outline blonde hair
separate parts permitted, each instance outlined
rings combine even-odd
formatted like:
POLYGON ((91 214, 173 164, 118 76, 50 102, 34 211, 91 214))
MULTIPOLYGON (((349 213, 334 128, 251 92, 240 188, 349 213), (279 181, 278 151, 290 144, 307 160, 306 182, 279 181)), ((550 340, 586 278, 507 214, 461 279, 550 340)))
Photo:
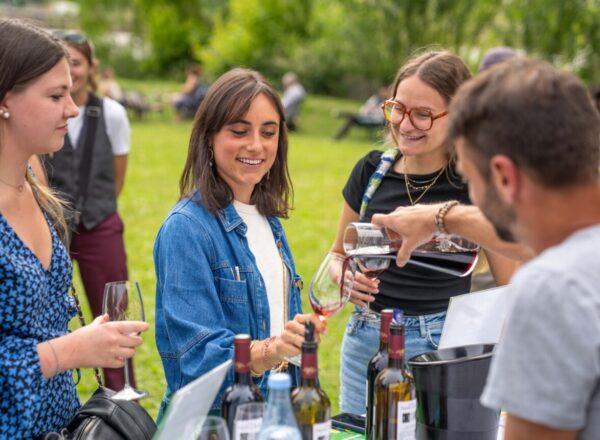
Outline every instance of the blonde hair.
POLYGON ((69 236, 67 223, 65 217, 65 211, 69 211, 69 207, 68 202, 57 196, 56 192, 46 185, 40 184, 35 176, 34 176, 29 169, 26 174, 26 179, 32 188, 37 202, 42 210, 48 215, 52 222, 54 227, 57 231, 61 240, 68 248, 69 242, 69 236))

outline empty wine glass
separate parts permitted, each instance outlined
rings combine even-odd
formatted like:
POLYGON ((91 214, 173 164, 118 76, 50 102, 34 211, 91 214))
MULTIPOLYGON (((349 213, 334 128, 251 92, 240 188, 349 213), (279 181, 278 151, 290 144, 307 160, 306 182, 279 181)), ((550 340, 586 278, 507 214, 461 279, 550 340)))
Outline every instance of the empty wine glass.
MULTIPOLYGON (((111 321, 145 321, 145 317, 143 303, 140 288, 138 282, 122 281, 110 282, 105 285, 103 303, 103 313, 108 314, 111 321)), ((130 380, 128 360, 125 360, 124 367, 125 384, 123 389, 112 396, 112 399, 119 400, 136 400, 148 396, 147 392, 134 389, 130 384, 130 380)))
POLYGON ((232 436, 234 440, 254 440, 258 437, 262 424, 264 409, 264 402, 250 402, 238 406, 234 419, 234 424, 232 436))

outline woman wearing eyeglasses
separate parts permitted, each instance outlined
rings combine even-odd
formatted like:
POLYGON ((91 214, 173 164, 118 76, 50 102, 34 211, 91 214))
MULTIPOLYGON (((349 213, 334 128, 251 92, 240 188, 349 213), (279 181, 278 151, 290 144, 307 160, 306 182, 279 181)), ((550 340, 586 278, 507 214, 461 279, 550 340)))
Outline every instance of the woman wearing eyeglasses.
MULTIPOLYGON (((446 125, 449 102, 460 85, 471 77, 468 68, 458 56, 448 52, 428 52, 410 59, 398 72, 392 90, 392 96, 383 104, 383 112, 389 124, 389 137, 395 146, 387 151, 371 151, 356 164, 343 190, 345 201, 332 252, 344 253, 342 242, 345 227, 352 222, 369 222, 373 214, 390 212, 400 206, 446 202, 448 207, 456 203, 469 204, 468 189, 456 171, 452 147, 445 142, 446 125)), ((452 296, 470 291, 470 277, 461 278, 421 268, 408 266, 401 268, 392 265, 376 279, 357 277, 351 300, 357 307, 348 324, 343 342, 341 360, 341 411, 360 414, 365 412, 365 387, 367 363, 377 350, 380 324, 378 312, 386 308, 402 308, 405 314, 405 360, 420 353, 437 349, 449 300, 452 296)), ((489 259, 498 283, 505 283, 513 267, 502 258, 491 255, 489 259)))
MULTIPOLYGON (((71 256, 78 264, 83 284, 94 316, 101 315, 104 286, 107 282, 127 280, 128 275, 124 242, 124 225, 117 211, 117 198, 123 189, 130 145, 130 129, 126 111, 122 105, 107 97, 99 98, 95 95, 96 85, 94 78, 96 67, 93 46, 84 34, 76 31, 54 33, 65 42, 70 56, 70 71, 73 83, 71 95, 79 110, 79 115, 68 122, 68 131, 62 150, 46 156, 43 161, 50 186, 64 194, 78 212, 70 223, 72 238, 70 249, 71 256)), ((123 389, 124 377, 122 369, 104 369, 105 386, 114 390, 123 389)), ((130 363, 130 372, 134 372, 130 363)))

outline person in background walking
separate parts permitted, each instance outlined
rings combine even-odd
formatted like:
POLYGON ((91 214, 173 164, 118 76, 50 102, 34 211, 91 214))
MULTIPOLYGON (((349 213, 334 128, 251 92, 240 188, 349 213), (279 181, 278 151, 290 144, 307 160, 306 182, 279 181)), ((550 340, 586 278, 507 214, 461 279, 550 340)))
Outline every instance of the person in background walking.
POLYGON ((289 130, 296 130, 297 126, 297 118, 302 104, 305 98, 306 92, 299 80, 298 76, 293 72, 287 72, 282 79, 282 83, 284 91, 282 98, 281 98, 284 110, 286 123, 289 130))

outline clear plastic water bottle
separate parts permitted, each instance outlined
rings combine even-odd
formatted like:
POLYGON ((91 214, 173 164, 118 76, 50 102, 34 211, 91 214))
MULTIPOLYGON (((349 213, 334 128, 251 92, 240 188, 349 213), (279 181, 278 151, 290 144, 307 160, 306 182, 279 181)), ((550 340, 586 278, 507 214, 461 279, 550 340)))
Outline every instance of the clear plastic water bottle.
POLYGON ((290 397, 291 377, 286 373, 274 373, 269 376, 268 383, 269 392, 266 413, 263 419, 263 423, 257 440, 302 440, 292 407, 290 397))

